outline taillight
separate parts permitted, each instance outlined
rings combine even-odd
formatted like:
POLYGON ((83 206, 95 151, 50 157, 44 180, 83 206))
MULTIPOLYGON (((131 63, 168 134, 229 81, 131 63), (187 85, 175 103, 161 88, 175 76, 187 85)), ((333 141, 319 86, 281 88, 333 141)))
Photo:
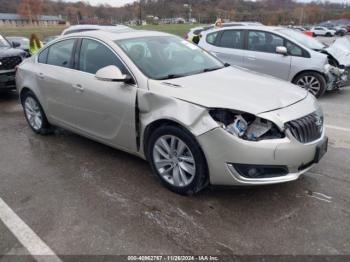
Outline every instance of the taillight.
POLYGON ((188 33, 185 34, 185 39, 188 39, 189 35, 188 37, 188 33))

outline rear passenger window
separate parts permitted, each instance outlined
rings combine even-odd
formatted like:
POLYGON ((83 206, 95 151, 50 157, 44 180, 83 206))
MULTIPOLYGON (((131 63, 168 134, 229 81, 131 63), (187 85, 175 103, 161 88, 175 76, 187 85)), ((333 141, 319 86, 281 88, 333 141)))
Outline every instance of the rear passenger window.
POLYGON ((209 34, 208 34, 206 38, 206 41, 210 44, 214 45, 216 40, 216 38, 218 34, 218 32, 213 33, 209 34))
POLYGON ((68 39, 70 40, 66 40, 56 43, 49 47, 49 50, 47 60, 47 64, 63 67, 69 68, 71 66, 70 63, 71 58, 75 41, 74 39, 68 39))
POLYGON ((82 71, 93 74, 96 74, 97 71, 102 68, 111 65, 115 65, 120 69, 123 74, 127 74, 127 70, 117 56, 108 48, 104 45, 99 42, 92 40, 88 39, 84 39, 82 42, 79 61, 79 70, 82 71))
POLYGON ((241 49, 243 48, 243 32, 238 30, 224 30, 222 34, 219 42, 219 46, 224 47, 230 48, 241 49))
POLYGON ((43 63, 46 64, 48 55, 48 52, 49 48, 44 49, 41 53, 40 53, 38 57, 38 61, 39 63, 43 63))

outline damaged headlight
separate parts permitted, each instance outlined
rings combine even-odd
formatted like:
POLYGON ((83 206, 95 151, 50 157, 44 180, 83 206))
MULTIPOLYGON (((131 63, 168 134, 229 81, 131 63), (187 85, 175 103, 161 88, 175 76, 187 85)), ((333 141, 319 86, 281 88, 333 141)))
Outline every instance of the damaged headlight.
POLYGON ((222 109, 212 109, 208 112, 214 120, 224 129, 229 133, 248 141, 257 141, 267 139, 275 139, 282 138, 285 136, 274 123, 268 120, 260 118, 248 113, 238 112, 232 110, 222 109))
POLYGON ((338 67, 333 66, 329 64, 324 65, 325 73, 329 73, 333 74, 337 76, 342 76, 345 72, 346 74, 346 70, 338 67))

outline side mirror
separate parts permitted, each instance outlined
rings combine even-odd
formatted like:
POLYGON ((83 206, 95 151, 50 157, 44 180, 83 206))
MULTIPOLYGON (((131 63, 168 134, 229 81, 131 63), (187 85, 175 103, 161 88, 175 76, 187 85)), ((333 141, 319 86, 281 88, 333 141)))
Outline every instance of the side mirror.
POLYGON ((15 48, 21 47, 20 46, 21 44, 17 42, 13 41, 12 43, 12 47, 15 48))
POLYGON ((121 82, 129 82, 131 79, 131 77, 127 75, 123 75, 119 68, 117 66, 111 65, 103 68, 102 68, 96 72, 95 77, 100 80, 102 81, 121 82))
POLYGON ((288 53, 287 48, 283 46, 277 46, 276 49, 276 53, 283 55, 287 55, 288 53))

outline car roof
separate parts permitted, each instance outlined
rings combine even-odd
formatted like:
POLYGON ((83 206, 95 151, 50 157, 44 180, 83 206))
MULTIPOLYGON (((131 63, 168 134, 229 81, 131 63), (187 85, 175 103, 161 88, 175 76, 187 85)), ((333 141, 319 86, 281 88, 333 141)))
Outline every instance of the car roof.
POLYGON ((215 28, 204 32, 207 33, 224 30, 231 29, 236 29, 261 30, 271 32, 273 32, 279 29, 286 29, 286 28, 275 26, 254 25, 253 25, 241 25, 237 26, 229 26, 227 27, 215 28))
POLYGON ((135 30, 127 26, 123 25, 108 25, 110 26, 102 25, 89 25, 86 24, 82 25, 74 25, 67 28, 62 31, 61 35, 65 35, 68 32, 76 30, 95 30, 114 31, 130 31, 135 30))
POLYGON ((100 25, 88 24, 85 24, 81 25, 73 25, 67 28, 66 29, 66 30, 75 29, 84 29, 95 28, 100 29, 98 28, 111 29, 121 27, 126 27, 127 29, 127 26, 123 25, 100 25))
POLYGON ((5 38, 26 38, 28 37, 20 36, 8 36, 5 38))
POLYGON ((94 31, 88 31, 77 33, 70 34, 63 37, 70 37, 74 36, 87 37, 93 37, 102 39, 106 38, 112 41, 120 40, 125 39, 129 39, 142 37, 161 36, 173 36, 173 35, 166 33, 155 31, 138 30, 119 32, 113 32, 98 30, 94 31))

